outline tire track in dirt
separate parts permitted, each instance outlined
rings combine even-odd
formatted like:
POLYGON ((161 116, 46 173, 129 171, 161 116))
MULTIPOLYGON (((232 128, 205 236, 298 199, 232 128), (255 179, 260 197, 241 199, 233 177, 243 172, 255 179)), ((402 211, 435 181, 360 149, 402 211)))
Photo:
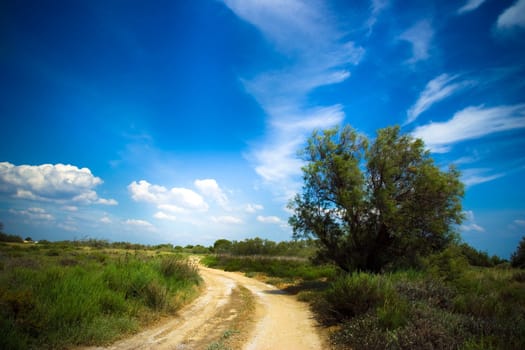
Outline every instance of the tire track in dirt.
POLYGON ((243 307, 240 289, 245 288, 251 292, 256 302, 255 312, 251 316, 242 320, 241 333, 229 346, 235 349, 252 350, 313 350, 326 348, 323 343, 307 305, 299 302, 293 297, 279 290, 275 287, 237 273, 201 267, 200 272, 205 284, 205 290, 196 300, 179 311, 173 319, 106 347, 94 347, 88 349, 97 350, 166 349, 175 350, 206 349, 209 345, 222 339, 225 332, 231 331, 233 323, 238 327, 240 321, 236 318, 243 307))

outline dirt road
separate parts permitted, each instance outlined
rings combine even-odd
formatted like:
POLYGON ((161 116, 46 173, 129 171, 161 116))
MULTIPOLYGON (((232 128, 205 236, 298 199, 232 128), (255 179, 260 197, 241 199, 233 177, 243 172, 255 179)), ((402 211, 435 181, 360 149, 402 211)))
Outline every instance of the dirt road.
POLYGON ((242 329, 233 343, 227 343, 228 347, 247 350, 296 350, 323 349, 322 341, 306 304, 296 301, 294 297, 286 294, 272 286, 239 274, 201 267, 200 273, 205 283, 205 290, 194 302, 181 310, 176 318, 105 348, 90 348, 115 350, 130 349, 161 349, 180 350, 218 348, 226 348, 222 342, 231 334, 237 333, 238 328, 242 329), (255 302, 256 307, 246 312, 248 299, 255 302))

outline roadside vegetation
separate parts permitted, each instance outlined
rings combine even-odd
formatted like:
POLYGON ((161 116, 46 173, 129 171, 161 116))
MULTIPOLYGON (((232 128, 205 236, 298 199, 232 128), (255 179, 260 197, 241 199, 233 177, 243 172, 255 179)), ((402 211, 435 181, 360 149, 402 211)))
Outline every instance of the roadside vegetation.
POLYGON ((297 261, 267 257, 239 257, 230 249, 230 255, 219 255, 206 260, 211 265, 248 273, 261 272, 275 279, 287 278, 293 285, 286 286, 286 290, 298 294, 299 299, 310 303, 320 322, 330 329, 330 339, 335 349, 525 349, 525 270, 525 237, 520 243, 510 262, 477 250, 462 242, 456 231, 464 217, 461 201, 464 193, 459 171, 452 166, 447 171, 435 163, 422 141, 401 133, 399 127, 390 127, 378 130, 375 139, 371 140, 347 127, 314 132, 303 151, 303 189, 289 204, 293 214, 289 220, 295 241, 305 239, 316 247, 309 260, 297 261))
POLYGON ((105 241, 87 240, 75 242, 0 243, 0 349, 59 349, 82 345, 100 345, 109 343, 137 331, 144 326, 160 320, 164 316, 170 315, 198 294, 200 280, 196 265, 185 255, 175 254, 172 246, 150 247, 125 243, 109 243, 105 241))
MULTIPOLYGON (((321 264, 313 259, 298 259, 293 256, 235 255, 225 252, 205 256, 201 261, 208 266, 231 271, 238 271, 276 285, 294 295, 300 300, 309 303, 319 322, 329 330, 330 342, 335 349, 524 349, 525 343, 525 271, 513 267, 505 260, 479 251, 465 243, 449 245, 444 251, 420 259, 418 265, 410 268, 387 270, 380 273, 356 271, 346 272, 332 263, 321 264)), ((306 247, 313 243, 302 243, 306 247)))

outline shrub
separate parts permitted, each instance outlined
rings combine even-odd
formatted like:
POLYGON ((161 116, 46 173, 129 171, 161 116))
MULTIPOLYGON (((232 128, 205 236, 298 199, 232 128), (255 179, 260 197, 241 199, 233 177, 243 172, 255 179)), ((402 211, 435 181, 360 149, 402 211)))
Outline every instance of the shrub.
POLYGON ((467 268, 468 266, 468 261, 461 253, 458 247, 454 246, 451 246, 441 252, 430 256, 425 261, 425 265, 428 272, 434 277, 446 281, 452 281, 458 279, 467 268))
POLYGON ((321 312, 325 322, 342 321, 364 314, 370 310, 384 303, 385 299, 392 296, 395 292, 390 284, 379 275, 363 273, 354 273, 349 275, 345 275, 335 280, 327 290, 323 293, 323 297, 315 308, 321 312))

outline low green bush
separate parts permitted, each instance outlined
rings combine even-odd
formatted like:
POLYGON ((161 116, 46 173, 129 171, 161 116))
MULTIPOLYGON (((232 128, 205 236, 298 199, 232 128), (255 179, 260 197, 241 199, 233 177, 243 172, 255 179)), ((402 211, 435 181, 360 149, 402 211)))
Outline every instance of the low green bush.
POLYGON ((375 310, 379 305, 383 305, 387 299, 391 301, 395 299, 395 291, 390 283, 380 275, 364 273, 355 273, 342 276, 333 281, 328 289, 322 293, 322 299, 318 300, 316 308, 325 322, 330 323, 342 321, 364 314, 370 310, 375 310))

